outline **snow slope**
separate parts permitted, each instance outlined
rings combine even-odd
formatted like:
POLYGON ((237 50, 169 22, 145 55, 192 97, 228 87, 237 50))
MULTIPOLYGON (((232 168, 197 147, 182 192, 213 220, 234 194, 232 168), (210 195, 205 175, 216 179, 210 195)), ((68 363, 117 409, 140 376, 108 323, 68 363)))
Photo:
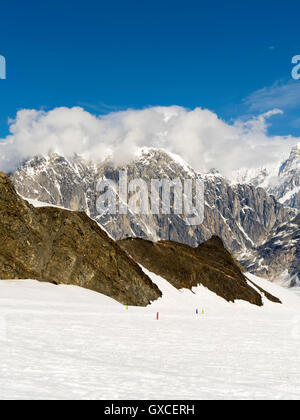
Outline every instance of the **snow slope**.
POLYGON ((267 281, 248 276, 258 284, 283 300, 283 305, 266 302, 262 309, 244 302, 228 303, 201 286, 191 291, 178 291, 163 279, 151 274, 152 278, 163 291, 163 297, 147 308, 125 307, 105 296, 73 286, 59 286, 33 281, 0 281, 0 398, 5 399, 25 398, 42 399, 190 399, 265 398, 272 399, 300 399, 300 296, 267 281), (156 320, 156 311, 160 313, 160 320, 156 320))

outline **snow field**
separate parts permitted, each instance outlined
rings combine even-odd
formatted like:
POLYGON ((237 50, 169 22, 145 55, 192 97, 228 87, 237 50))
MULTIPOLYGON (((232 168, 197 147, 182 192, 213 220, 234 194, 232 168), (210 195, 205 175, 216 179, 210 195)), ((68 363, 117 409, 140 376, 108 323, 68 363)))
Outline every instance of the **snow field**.
POLYGON ((163 279, 146 271, 163 292, 163 297, 146 308, 126 307, 105 296, 73 286, 55 285, 28 280, 0 281, 0 398, 5 399, 170 399, 253 399, 300 399, 300 296, 279 286, 249 275, 257 284, 282 299, 283 305, 266 302, 263 308, 256 307, 245 302, 228 303, 201 286, 189 291, 178 291, 163 279), (157 311, 160 315, 159 321, 155 320, 157 311))

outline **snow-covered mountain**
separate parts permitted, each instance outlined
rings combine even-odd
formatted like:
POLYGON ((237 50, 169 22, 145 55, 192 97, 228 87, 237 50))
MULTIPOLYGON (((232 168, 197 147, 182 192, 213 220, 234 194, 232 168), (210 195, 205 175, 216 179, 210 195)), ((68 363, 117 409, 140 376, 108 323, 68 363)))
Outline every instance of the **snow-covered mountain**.
POLYGON ((254 170, 247 170, 241 169, 233 175, 234 183, 246 183, 257 187, 261 187, 267 190, 270 194, 274 195, 279 202, 287 206, 300 210, 300 142, 291 150, 290 157, 276 166, 254 170))
POLYGON ((269 192, 275 195, 282 204, 299 209, 300 209, 300 142, 296 147, 292 149, 289 159, 288 159, 281 165, 278 173, 279 181, 278 185, 274 186, 270 185, 269 192))
POLYGON ((76 210, 83 210, 100 224, 114 239, 121 239, 127 236, 141 237, 155 241, 160 239, 181 242, 195 247, 213 235, 219 235, 231 251, 245 253, 265 241, 270 231, 281 223, 288 222, 295 214, 294 210, 286 208, 264 190, 251 185, 241 184, 233 185, 216 170, 206 174, 199 174, 178 157, 161 150, 144 148, 131 162, 124 166, 115 168, 108 159, 98 166, 79 157, 70 159, 54 154, 47 157, 36 157, 23 164, 12 176, 16 188, 21 196, 76 210), (205 208, 204 223, 194 226, 187 226, 182 215, 172 214, 142 215, 129 212, 125 215, 98 214, 96 203, 98 194, 96 190, 97 182, 104 177, 118 182, 119 170, 127 170, 128 180, 143 178, 149 186, 152 179, 202 179, 205 185, 205 208))
POLYGON ((248 256, 243 262, 245 266, 247 266, 249 271, 269 278, 270 279, 278 281, 287 286, 295 286, 300 285, 300 214, 298 214, 296 218, 287 223, 285 223, 274 229, 270 233, 266 241, 257 248, 254 252, 250 252, 248 256))

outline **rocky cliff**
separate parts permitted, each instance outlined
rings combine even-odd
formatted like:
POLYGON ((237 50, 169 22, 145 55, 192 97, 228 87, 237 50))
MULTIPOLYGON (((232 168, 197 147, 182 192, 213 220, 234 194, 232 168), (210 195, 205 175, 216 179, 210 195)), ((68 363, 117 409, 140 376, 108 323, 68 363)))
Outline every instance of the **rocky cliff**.
POLYGON ((249 271, 266 278, 279 281, 288 286, 300 285, 300 214, 295 218, 287 223, 282 224, 272 231, 265 242, 252 252, 250 252, 248 256, 242 263, 247 266, 249 271))
POLYGON ((244 170, 243 168, 236 172, 234 179, 235 183, 249 184, 258 187, 262 187, 276 198, 279 202, 287 207, 295 208, 295 209, 300 210, 300 143, 291 149, 289 157, 277 165, 270 167, 262 168, 255 170, 244 170))
POLYGON ((71 284, 87 288, 104 294, 111 297, 124 304, 144 306, 161 296, 161 292, 142 271, 138 265, 92 220, 83 212, 73 212, 53 207, 35 208, 18 196, 11 181, 5 174, 0 173, 0 279, 24 279, 28 278, 55 283, 71 284))
MULTIPOLYGON (((226 300, 233 302, 238 299, 244 300, 259 306, 263 305, 261 294, 251 286, 256 286, 245 279, 240 267, 229 252, 225 248, 220 238, 213 236, 210 240, 195 248, 190 247, 186 245, 168 241, 151 242, 147 240, 130 238, 119 241, 118 244, 137 262, 141 264, 150 271, 168 280, 172 285, 178 289, 186 288, 191 289, 198 285, 202 285, 226 300)), ((260 288, 260 292, 273 302, 281 303, 278 299, 264 291, 260 288)))

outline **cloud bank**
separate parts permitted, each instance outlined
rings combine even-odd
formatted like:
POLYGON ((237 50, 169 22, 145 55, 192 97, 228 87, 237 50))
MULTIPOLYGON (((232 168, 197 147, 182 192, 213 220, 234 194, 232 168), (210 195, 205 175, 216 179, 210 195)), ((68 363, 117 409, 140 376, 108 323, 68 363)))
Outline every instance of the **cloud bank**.
POLYGON ((97 117, 79 107, 69 108, 57 108, 50 111, 22 110, 18 112, 15 120, 10 122, 10 135, 0 141, 0 170, 9 172, 17 168, 21 162, 36 155, 45 155, 53 151, 68 157, 78 154, 98 162, 112 155, 116 164, 124 163, 134 156, 140 147, 157 147, 178 154, 197 170, 208 170, 215 167, 227 176, 241 167, 254 168, 276 164, 288 155, 290 150, 300 139, 290 136, 267 136, 268 118, 282 112, 276 109, 246 121, 237 120, 232 124, 226 123, 214 113, 206 109, 196 108, 191 110, 176 106, 169 107, 151 107, 141 110, 130 110, 115 112, 97 117))

